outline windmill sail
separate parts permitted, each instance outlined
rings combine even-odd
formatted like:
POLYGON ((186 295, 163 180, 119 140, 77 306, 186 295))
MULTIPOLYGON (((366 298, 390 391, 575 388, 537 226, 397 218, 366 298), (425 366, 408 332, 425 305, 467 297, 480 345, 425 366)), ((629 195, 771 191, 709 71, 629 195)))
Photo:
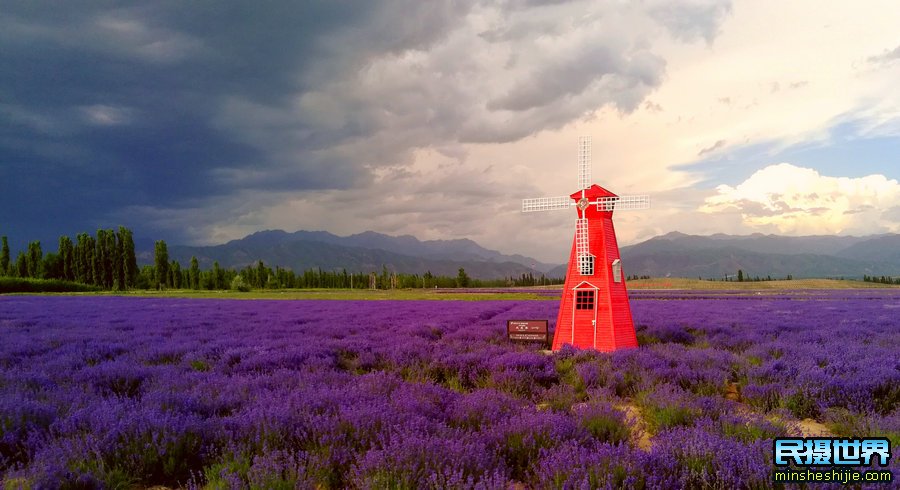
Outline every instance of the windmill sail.
POLYGON ((592 165, 591 148, 592 145, 590 136, 583 136, 579 138, 578 149, 578 189, 587 189, 591 184, 591 169, 592 165))
POLYGON ((575 244, 576 252, 576 258, 578 262, 579 273, 586 276, 593 275, 594 271, 594 256, 590 254, 590 248, 588 230, 588 218, 578 218, 576 224, 575 244))
POLYGON ((537 198, 527 199, 523 199, 522 204, 522 211, 525 212, 548 211, 548 210, 567 209, 574 205, 570 196, 558 196, 556 197, 537 198))
POLYGON ((637 210, 650 208, 650 195, 631 195, 629 196, 603 197, 598 198, 590 204, 596 204, 599 211, 637 210))

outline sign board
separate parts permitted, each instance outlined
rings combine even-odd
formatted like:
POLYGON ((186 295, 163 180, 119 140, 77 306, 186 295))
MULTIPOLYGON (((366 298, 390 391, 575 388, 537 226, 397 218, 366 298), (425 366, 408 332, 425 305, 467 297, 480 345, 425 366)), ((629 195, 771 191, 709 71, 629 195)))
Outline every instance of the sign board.
POLYGON ((536 342, 540 342, 549 343, 550 339, 549 335, 548 320, 507 320, 507 332, 509 341, 536 342))

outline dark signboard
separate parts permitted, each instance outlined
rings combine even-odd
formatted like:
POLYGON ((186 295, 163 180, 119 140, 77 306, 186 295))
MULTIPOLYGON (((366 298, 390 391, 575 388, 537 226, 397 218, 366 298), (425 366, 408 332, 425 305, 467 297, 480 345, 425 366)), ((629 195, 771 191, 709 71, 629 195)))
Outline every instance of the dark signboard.
POLYGON ((512 341, 533 342, 541 342, 549 344, 549 335, 548 320, 507 320, 507 329, 508 339, 512 341))

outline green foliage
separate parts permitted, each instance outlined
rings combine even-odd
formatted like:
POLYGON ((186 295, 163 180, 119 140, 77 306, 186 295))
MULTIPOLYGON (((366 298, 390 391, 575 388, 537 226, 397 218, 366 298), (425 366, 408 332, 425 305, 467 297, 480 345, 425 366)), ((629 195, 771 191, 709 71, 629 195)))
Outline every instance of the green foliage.
POLYGON ((168 284, 169 278, 169 260, 166 242, 162 240, 155 241, 155 271, 156 275, 155 280, 155 285, 157 289, 165 288, 168 284))
POLYGON ((191 368, 199 372, 205 372, 210 370, 210 366, 205 360, 201 359, 195 359, 190 362, 191 368))
POLYGON ((14 269, 16 270, 14 275, 21 278, 25 278, 29 277, 28 273, 28 269, 27 260, 25 254, 20 251, 17 256, 14 269))
POLYGON ((583 399, 576 391, 573 387, 565 383, 561 383, 553 386, 546 390, 543 396, 545 401, 550 409, 557 411, 567 411, 571 409, 574 404, 583 399))
POLYGON ((237 291, 244 292, 248 292, 251 290, 250 286, 246 283, 241 275, 236 275, 231 283, 231 289, 237 291))
POLYGON ((818 416, 819 410, 815 400, 810 396, 805 393, 799 391, 790 395, 784 399, 784 406, 791 411, 793 415, 799 418, 814 418, 818 416))
POLYGON ((15 277, 0 277, 0 294, 13 293, 31 293, 54 292, 89 292, 98 291, 99 288, 89 285, 55 279, 38 279, 15 277))
POLYGON ((602 441, 614 444, 623 443, 628 441, 631 433, 629 426, 622 423, 623 417, 612 413, 595 413, 582 418, 580 425, 584 428, 595 438, 602 441))
POLYGON ((718 421, 719 427, 719 431, 724 435, 740 441, 744 443, 750 443, 762 439, 771 439, 784 436, 788 433, 783 423, 761 423, 754 421, 750 421, 738 422, 721 419, 718 421))
POLYGON ((701 414, 699 409, 683 404, 679 399, 655 396, 650 393, 643 393, 638 396, 638 404, 641 408, 642 415, 652 433, 658 433, 664 430, 679 426, 690 426, 701 414))
POLYGON ((31 490, 33 487, 30 481, 24 478, 8 478, 3 480, 3 490, 31 490))
POLYGON ((10 250, 8 244, 8 240, 7 236, 2 236, 2 248, 0 248, 0 276, 7 275, 9 274, 10 258, 10 250))
POLYGON ((457 278, 457 287, 464 288, 469 287, 470 279, 466 272, 465 272, 464 268, 459 268, 457 278))
POLYGON ((200 288, 200 275, 199 262, 196 257, 197 256, 192 256, 190 262, 189 277, 189 281, 188 288, 196 290, 200 288))
POLYGON ((42 261, 43 255, 39 241, 33 241, 28 244, 28 250, 25 257, 26 269, 26 274, 20 277, 43 278, 43 272, 42 261))

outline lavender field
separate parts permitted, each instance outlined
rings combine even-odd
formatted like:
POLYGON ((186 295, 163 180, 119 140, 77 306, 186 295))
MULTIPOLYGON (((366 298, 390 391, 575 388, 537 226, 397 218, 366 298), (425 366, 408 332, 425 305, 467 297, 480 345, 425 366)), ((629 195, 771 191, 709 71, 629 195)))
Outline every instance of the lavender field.
POLYGON ((803 434, 811 425, 832 435, 885 436, 900 448, 900 291, 779 292, 773 295, 640 292, 631 302, 642 348, 610 354, 566 350, 549 356, 537 346, 510 345, 504 338, 506 319, 556 318, 557 301, 246 301, 100 297, 0 297, 0 472, 7 488, 145 488, 150 486, 226 488, 772 488, 772 437, 803 434))

